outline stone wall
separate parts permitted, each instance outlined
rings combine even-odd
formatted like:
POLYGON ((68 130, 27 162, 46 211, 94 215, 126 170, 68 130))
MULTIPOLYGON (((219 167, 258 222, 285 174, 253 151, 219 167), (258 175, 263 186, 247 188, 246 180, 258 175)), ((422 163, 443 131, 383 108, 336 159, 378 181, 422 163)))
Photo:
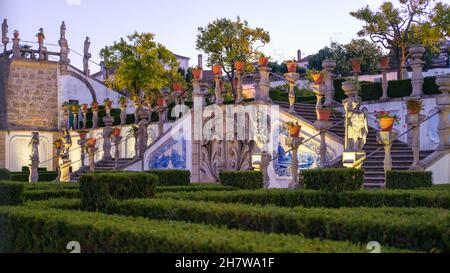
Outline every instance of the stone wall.
POLYGON ((57 101, 58 91, 58 74, 59 64, 55 62, 31 60, 13 60, 9 65, 9 74, 6 80, 5 96, 6 104, 6 130, 41 130, 52 131, 58 129, 58 105, 57 101))
POLYGON ((7 125, 6 124, 6 87, 9 67, 10 61, 10 59, 3 57, 1 58, 0 59, 0 130, 5 129, 6 129, 7 125))

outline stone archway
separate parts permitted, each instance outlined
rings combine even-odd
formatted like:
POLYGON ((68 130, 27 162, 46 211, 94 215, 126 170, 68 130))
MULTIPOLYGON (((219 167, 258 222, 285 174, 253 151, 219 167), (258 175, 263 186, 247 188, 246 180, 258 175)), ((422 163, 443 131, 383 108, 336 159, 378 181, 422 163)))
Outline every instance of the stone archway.
POLYGON ((89 90, 91 94, 92 98, 94 102, 97 102, 97 99, 95 91, 93 87, 85 77, 78 74, 78 73, 71 71, 69 71, 69 75, 72 76, 77 79, 84 83, 89 90))

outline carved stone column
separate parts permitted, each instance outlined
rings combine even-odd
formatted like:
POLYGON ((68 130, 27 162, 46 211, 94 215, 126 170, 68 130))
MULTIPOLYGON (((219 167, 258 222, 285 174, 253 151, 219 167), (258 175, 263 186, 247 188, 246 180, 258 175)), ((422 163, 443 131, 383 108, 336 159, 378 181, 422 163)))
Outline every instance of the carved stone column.
POLYGON ((32 132, 32 137, 30 143, 29 142, 29 147, 31 147, 31 153, 29 157, 30 158, 29 171, 29 182, 31 183, 38 182, 39 176, 38 170, 39 164, 39 132, 32 132))
POLYGON ((446 74, 448 75, 437 76, 436 80, 436 84, 439 86, 439 90, 443 93, 437 97, 437 103, 439 111, 440 111, 439 116, 439 123, 438 130, 440 142, 437 149, 440 151, 444 151, 450 149, 450 118, 449 120, 450 114, 450 74, 446 74))
POLYGON ((318 120, 314 124, 316 128, 320 133, 320 161, 319 168, 325 168, 326 166, 326 155, 327 151, 326 134, 327 130, 332 126, 332 122, 326 121, 322 121, 318 120))
POLYGON ((74 118, 73 119, 73 130, 78 130, 79 121, 78 120, 78 112, 72 112, 74 118))
POLYGON ((384 131, 386 132, 382 131, 381 132, 377 132, 377 141, 384 146, 385 155, 384 162, 384 171, 386 172, 391 170, 392 168, 391 147, 393 142, 399 134, 395 132, 384 131))
POLYGON ((256 99, 258 102, 262 102, 271 103, 272 101, 269 96, 270 88, 270 76, 271 68, 261 66, 258 68, 260 76, 259 87, 259 91, 256 95, 256 99))
POLYGON ((215 78, 215 102, 217 105, 221 105, 223 104, 222 91, 222 76, 220 75, 215 75, 214 80, 215 78))
POLYGON ((263 151, 262 155, 261 156, 261 170, 263 174, 263 178, 264 188, 269 188, 270 186, 270 179, 269 175, 268 170, 272 157, 267 151, 263 151))
POLYGON ((424 115, 416 114, 407 114, 406 117, 406 122, 408 126, 408 129, 413 128, 408 137, 408 138, 411 137, 411 146, 413 154, 413 158, 414 158, 412 166, 409 168, 412 170, 418 170, 422 168, 419 164, 420 158, 420 125, 421 121, 423 121, 425 117, 424 115))
POLYGON ((102 133, 103 139, 103 156, 102 160, 107 161, 108 161, 112 160, 111 151, 111 138, 112 130, 111 126, 112 126, 114 121, 113 118, 108 115, 103 118, 103 121, 105 125, 105 126, 102 133))
POLYGON ((300 76, 298 73, 286 73, 284 75, 286 79, 289 83, 289 100, 290 108, 289 110, 291 113, 295 113, 295 108, 294 108, 296 100, 295 90, 296 82, 299 80, 300 76))
POLYGON ((87 127, 87 108, 82 110, 83 120, 82 119, 83 124, 83 128, 86 129, 87 127))
POLYGON ((324 79, 325 85, 325 100, 324 105, 327 106, 331 105, 333 101, 335 91, 334 87, 334 83, 333 80, 335 75, 332 73, 334 70, 336 66, 336 62, 333 60, 327 59, 322 62, 322 66, 327 73, 326 74, 324 79))
POLYGON ((298 178, 298 149, 301 144, 303 140, 303 138, 299 137, 287 137, 286 139, 286 143, 285 143, 291 150, 292 148, 292 154, 291 173, 292 177, 291 181, 289 185, 289 188, 295 188, 299 187, 298 178))
POLYGON ((92 120, 93 122, 93 127, 91 128, 98 128, 98 109, 94 109, 92 110, 93 114, 92 120))
POLYGON ((410 47, 408 51, 411 56, 413 60, 409 64, 412 69, 412 75, 411 80, 412 88, 412 92, 411 96, 416 97, 420 97, 423 93, 423 84, 424 80, 422 72, 425 63, 422 59, 423 55, 425 52, 425 48, 421 45, 414 45, 410 47))

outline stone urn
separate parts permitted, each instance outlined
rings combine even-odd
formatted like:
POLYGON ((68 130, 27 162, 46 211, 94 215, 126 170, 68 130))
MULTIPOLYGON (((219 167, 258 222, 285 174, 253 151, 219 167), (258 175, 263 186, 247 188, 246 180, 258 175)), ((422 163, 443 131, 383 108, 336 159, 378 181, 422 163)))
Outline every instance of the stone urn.
POLYGON ((347 81, 342 83, 342 88, 346 95, 351 94, 356 94, 357 92, 357 83, 353 81, 347 81))
POLYGON ((439 90, 443 93, 449 93, 450 89, 450 74, 445 74, 447 75, 440 75, 436 77, 436 83, 439 87, 439 90))
POLYGON ((19 38, 19 34, 20 34, 18 30, 15 30, 13 34, 14 38, 14 39, 18 39, 19 38))
POLYGON ((409 54, 415 59, 419 58, 423 58, 422 57, 425 52, 425 47, 422 45, 411 45, 408 50, 409 54))
POLYGON ((329 70, 333 71, 336 66, 336 62, 333 60, 327 59, 322 62, 322 66, 325 70, 329 71, 329 70))

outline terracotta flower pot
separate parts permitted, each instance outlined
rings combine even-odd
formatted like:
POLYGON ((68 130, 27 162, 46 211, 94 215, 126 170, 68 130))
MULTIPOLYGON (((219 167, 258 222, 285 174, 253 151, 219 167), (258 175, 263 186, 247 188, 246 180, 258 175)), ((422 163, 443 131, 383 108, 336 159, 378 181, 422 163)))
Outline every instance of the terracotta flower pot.
POLYGON ((157 101, 157 106, 162 107, 165 105, 165 99, 163 98, 158 98, 157 101))
POLYGON ((380 117, 379 122, 380 125, 381 131, 385 132, 392 131, 394 123, 395 123, 396 119, 394 118, 381 118, 380 117))
POLYGON ((267 67, 268 65, 269 58, 267 57, 260 57, 258 60, 258 65, 261 67, 267 67))
POLYGON ((383 68, 387 68, 389 65, 389 56, 383 56, 380 61, 380 66, 383 68))
POLYGON ((331 113, 332 113, 332 109, 328 108, 323 108, 325 109, 317 109, 317 117, 319 121, 329 121, 331 113))
POLYGON ((244 71, 245 63, 246 62, 240 61, 236 61, 234 65, 235 66, 235 70, 239 72, 243 72, 244 71))
POLYGON ((194 79, 199 80, 201 79, 202 74, 202 70, 198 68, 192 70, 193 76, 194 79))
POLYGON ((288 127, 289 132, 289 136, 292 137, 298 137, 300 136, 301 126, 302 125, 293 125, 288 127))
POLYGON ((94 138, 89 138, 87 141, 87 145, 91 147, 94 147, 96 143, 96 139, 94 138))
POLYGON ((118 127, 114 128, 113 129, 112 133, 114 137, 119 137, 121 133, 121 128, 116 128, 118 127))
POLYGON ((316 84, 320 84, 323 80, 323 75, 319 73, 313 73, 311 76, 313 80, 316 84))
POLYGON ((106 101, 105 104, 105 108, 110 109, 112 108, 112 101, 106 101))
POLYGON ((351 61, 352 67, 353 74, 354 73, 360 73, 361 71, 361 60, 357 59, 352 59, 351 61))
POLYGON ((88 109, 88 104, 81 104, 81 108, 83 112, 86 112, 88 109))
POLYGON ((85 140, 87 136, 87 133, 83 132, 79 132, 79 135, 81 140, 85 140))
POLYGON ((92 110, 94 111, 98 111, 99 107, 99 104, 97 102, 93 102, 91 105, 92 110))
POLYGON ((297 63, 295 62, 287 62, 287 69, 289 73, 295 73, 297 70, 297 63))
POLYGON ((214 65, 212 68, 214 74, 217 75, 221 75, 222 73, 222 66, 218 65, 214 65))
POLYGON ((180 93, 182 90, 182 84, 180 83, 173 83, 172 86, 174 92, 180 93))

